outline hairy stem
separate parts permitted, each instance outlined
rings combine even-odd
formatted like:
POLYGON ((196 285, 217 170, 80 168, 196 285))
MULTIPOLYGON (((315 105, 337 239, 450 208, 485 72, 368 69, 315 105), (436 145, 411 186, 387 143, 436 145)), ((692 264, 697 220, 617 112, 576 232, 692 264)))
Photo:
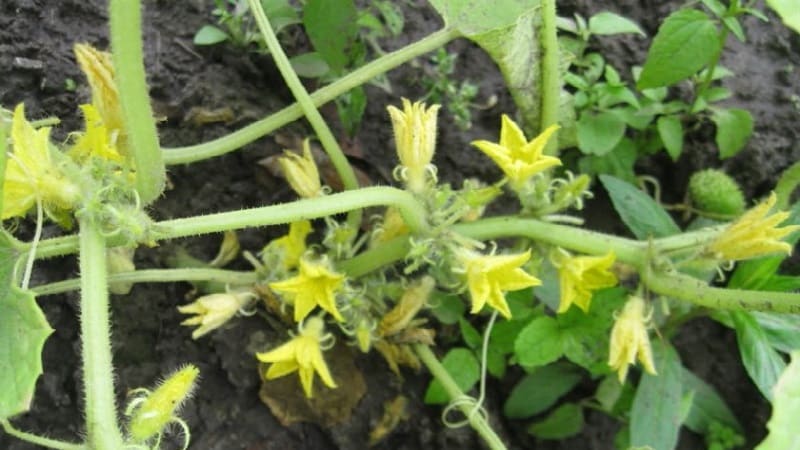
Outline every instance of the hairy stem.
MULTIPOLYGON (((254 15, 258 26, 268 48, 284 80, 303 111, 304 115, 311 125, 341 179, 344 189, 349 190, 358 188, 358 182, 355 173, 330 129, 292 67, 288 58, 282 48, 265 14, 260 0, 249 0, 250 8, 254 15)), ((361 222, 362 212, 359 208, 348 212, 347 222, 351 229, 358 230, 361 222)))
MULTIPOLYGON (((552 125, 558 124, 561 86, 559 71, 560 52, 557 38, 556 19, 556 0, 541 0, 542 9, 541 44, 543 55, 541 63, 542 81, 541 86, 542 92, 540 133, 552 125)), ((545 154, 552 155, 558 155, 557 132, 548 142, 545 148, 545 154)))
POLYGON ((36 435, 18 430, 7 420, 0 420, 0 424, 6 433, 19 439, 32 443, 41 447, 49 448, 59 450, 88 450, 85 445, 61 441, 36 435))
MULTIPOLYGON (((435 379, 441 383, 451 400, 451 401, 462 397, 465 395, 461 390, 445 368, 432 352, 428 346, 421 344, 415 344, 413 347, 415 352, 426 366, 435 379)), ((471 426, 484 440, 490 449, 495 450, 505 450, 506 446, 500 439, 482 415, 473 411, 473 405, 468 403, 459 405, 459 409, 465 414, 471 426)))
POLYGON ((136 189, 143 204, 149 204, 161 195, 165 186, 166 174, 162 153, 160 149, 146 82, 142 46, 141 21, 141 6, 139 0, 109 0, 109 13, 110 35, 115 73, 128 143, 128 150, 133 152, 133 157, 136 169, 136 189))
MULTIPOLYGON (((314 105, 318 107, 386 72, 407 62, 416 57, 437 49, 461 35, 453 29, 445 28, 403 48, 385 55, 345 76, 333 83, 318 90, 309 96, 314 105)), ((215 157, 235 150, 266 135, 283 126, 304 116, 300 104, 295 103, 263 119, 225 136, 205 143, 184 147, 164 149, 164 161, 168 165, 189 163, 215 157)))
POLYGON ((118 425, 113 382, 114 378, 110 337, 109 298, 107 287, 106 244, 97 225, 90 219, 79 219, 80 229, 80 263, 81 285, 80 315, 83 373, 83 381, 85 400, 85 415, 88 446, 93 450, 120 450, 123 446, 123 439, 118 425))

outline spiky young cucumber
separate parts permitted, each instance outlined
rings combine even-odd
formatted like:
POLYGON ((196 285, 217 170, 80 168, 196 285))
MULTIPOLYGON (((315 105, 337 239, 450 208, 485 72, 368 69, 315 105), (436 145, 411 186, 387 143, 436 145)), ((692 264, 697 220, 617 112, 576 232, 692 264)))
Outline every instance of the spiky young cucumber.
POLYGON ((745 208, 745 200, 738 183, 725 173, 716 169, 708 169, 694 173, 690 179, 688 191, 690 201, 694 208, 705 213, 734 216, 742 213, 745 208))

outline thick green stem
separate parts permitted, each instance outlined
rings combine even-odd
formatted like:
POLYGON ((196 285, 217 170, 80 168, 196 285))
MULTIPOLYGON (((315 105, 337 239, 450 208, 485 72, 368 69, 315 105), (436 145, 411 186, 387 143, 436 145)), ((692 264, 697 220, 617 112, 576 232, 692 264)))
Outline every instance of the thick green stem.
MULTIPOLYGON (((403 48, 385 55, 345 76, 337 81, 314 92, 310 97, 314 105, 318 107, 386 72, 407 62, 416 57, 437 49, 461 35, 453 29, 445 28, 403 48)), ((303 117, 303 109, 296 103, 259 121, 218 139, 201 144, 184 147, 164 149, 164 160, 167 165, 183 164, 202 160, 228 153, 260 138, 293 121, 303 117)))
POLYGON ((149 204, 162 194, 165 184, 166 176, 162 153, 160 149, 146 82, 142 48, 141 17, 141 6, 139 0, 109 0, 109 13, 110 35, 116 79, 128 143, 128 150, 132 152, 136 170, 136 189, 143 204, 149 204))
MULTIPOLYGON (((249 0, 249 4, 265 42, 285 82, 302 109, 305 116, 311 125, 339 176, 345 190, 351 190, 359 187, 357 178, 353 169, 330 129, 303 85, 282 48, 265 14, 260 0, 249 0)), ((351 229, 358 230, 361 224, 362 213, 360 209, 348 211, 347 222, 351 229)))
POLYGON ((744 290, 712 287, 692 277, 678 273, 659 273, 648 268, 640 272, 647 287, 653 292, 693 303, 700 306, 716 309, 750 311, 764 311, 796 314, 800 313, 800 294, 781 292, 744 290))
POLYGON ((800 183, 800 161, 798 161, 783 172, 775 188, 775 192, 777 197, 775 208, 779 210, 786 210, 790 205, 792 193, 795 191, 800 183))
POLYGON ((110 336, 109 297, 107 288, 106 243, 97 225, 90 219, 79 220, 80 226, 80 263, 81 287, 80 316, 85 410, 88 446, 93 450, 119 450, 123 448, 123 439, 118 425, 113 380, 114 382, 110 336))
MULTIPOLYGON (((541 0, 542 9, 541 44, 543 54, 541 65, 542 82, 541 87, 541 113, 540 132, 553 125, 558 123, 561 86, 559 71, 560 52, 557 38, 556 19, 556 0, 541 0)), ((549 155, 558 155, 557 133, 549 141, 545 148, 545 153, 549 155)))
MULTIPOLYGON (((258 277, 253 271, 247 272, 205 268, 183 268, 181 269, 148 269, 110 274, 107 282, 112 283, 175 282, 207 281, 233 285, 246 285, 255 283, 258 277)), ((75 278, 37 286, 31 289, 37 297, 45 295, 50 295, 73 291, 80 288, 80 278, 75 278)))
MULTIPOLYGON (((451 400, 455 400, 464 396, 464 394, 445 368, 432 352, 428 346, 421 344, 415 344, 413 347, 415 352, 426 366, 432 375, 441 383, 451 400)), ((465 403, 458 406, 460 410, 464 413, 473 429, 482 437, 491 450, 505 450, 506 446, 497 435, 481 414, 473 411, 473 404, 465 403)))
POLYGON ((34 444, 42 447, 60 450, 87 450, 85 445, 66 442, 40 436, 18 430, 12 426, 8 420, 0 420, 0 424, 6 433, 17 438, 34 444))

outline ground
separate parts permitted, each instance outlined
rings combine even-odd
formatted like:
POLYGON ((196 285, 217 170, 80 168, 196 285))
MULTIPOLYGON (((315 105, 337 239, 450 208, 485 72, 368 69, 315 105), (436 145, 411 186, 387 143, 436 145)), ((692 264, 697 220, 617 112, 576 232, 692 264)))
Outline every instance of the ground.
MULTIPOLYGON (((127 390, 148 385, 186 363, 196 364, 203 375, 198 389, 181 414, 192 429, 192 448, 206 450, 328 449, 349 450, 366 448, 367 436, 382 414, 384 403, 403 393, 409 399, 408 416, 376 449, 482 449, 471 429, 447 429, 440 422, 440 408, 425 406, 421 400, 429 375, 405 372, 403 381, 391 373, 379 357, 353 354, 366 383, 366 393, 348 421, 328 427, 302 423, 283 428, 259 399, 259 378, 253 353, 286 338, 285 331, 258 316, 247 318, 194 342, 174 306, 184 303, 190 287, 184 284, 144 284, 112 300, 115 376, 121 404, 127 390)), ((146 64, 162 144, 171 148, 210 140, 289 104, 292 100, 269 57, 245 52, 227 45, 199 49, 191 43, 196 29, 211 21, 211 1, 145 1, 146 64), (234 112, 233 121, 196 126, 185 120, 191 108, 226 108, 234 112)), ((724 167, 742 184, 748 197, 763 195, 774 185, 776 174, 800 157, 798 114, 795 94, 800 92, 800 80, 793 71, 800 62, 800 39, 778 24, 777 18, 767 25, 749 18, 745 23, 749 41, 743 45, 731 38, 722 63, 738 75, 725 83, 735 94, 729 103, 752 111, 757 129, 746 149, 732 160, 720 161, 714 148, 712 128, 705 126, 691 133, 685 154, 674 167, 662 156, 643 162, 638 170, 661 179, 667 201, 680 201, 689 175, 699 167, 724 167)), ((62 123, 55 135, 59 140, 82 125, 76 105, 88 101, 88 91, 71 54, 73 42, 87 42, 104 49, 107 45, 105 1, 3 0, 0 6, 0 103, 8 109, 23 101, 30 117, 60 116, 62 123), (78 89, 69 89, 71 79, 78 89)), ((236 152, 206 162, 168 168, 172 187, 152 208, 154 218, 163 219, 269 204, 290 198, 289 189, 257 162, 282 150, 278 140, 309 134, 306 123, 296 122, 278 136, 268 136, 236 152)), ((14 421, 22 429, 71 440, 82 434, 77 294, 44 297, 38 300, 55 332, 44 348, 44 369, 31 412, 14 421)), ((719 389, 746 428, 749 449, 763 437, 770 409, 747 377, 738 358, 734 334, 709 320, 689 322, 676 341, 684 364, 719 389)), ((474 112, 474 128, 462 133, 443 116, 436 160, 442 178, 457 183, 469 175, 493 179, 497 172, 468 145, 475 138, 495 139, 501 113, 514 110, 495 65, 476 47, 460 39, 447 48, 460 54, 457 75, 480 84, 479 101, 497 94, 499 101, 495 107, 474 112)), ((389 184, 394 155, 385 104, 422 95, 419 64, 391 72, 393 95, 368 86, 370 100, 363 124, 353 140, 345 141, 355 164, 376 183, 389 184)), ((502 419, 498 410, 513 385, 490 380, 487 407, 494 426, 511 448, 548 450, 565 449, 611 449, 618 425, 600 413, 588 413, 585 430, 577 437, 561 442, 537 441, 525 433, 524 424, 502 419)), ((650 37, 654 35, 660 20, 679 5, 679 1, 629 0, 571 0, 558 3, 561 15, 588 14, 606 9, 625 15, 639 22, 650 37)), ((403 36, 383 43, 388 50, 429 34, 442 24, 423 0, 405 2, 406 28, 403 36)), ((199 257, 212 258, 220 237, 184 240, 137 252, 138 267, 162 267, 177 244, 199 257)), ((643 62, 647 41, 636 37, 609 37, 598 40, 597 46, 618 69, 643 62)), ((33 285, 76 276, 74 257, 37 264, 33 285)), ((243 248, 257 250, 279 231, 260 229, 239 233, 243 248)), ((612 221, 600 194, 590 207, 590 216, 605 226, 612 221)), ((690 450, 705 448, 698 437, 684 432, 678 448, 690 450)), ((0 448, 22 450, 35 448, 0 434, 0 448)), ((588 396, 595 386, 587 381, 573 395, 588 396)), ((328 105, 322 112, 335 124, 335 111, 328 105)), ((18 232, 24 237, 31 227, 23 223, 18 232)), ((47 226, 46 237, 60 232, 47 226)))

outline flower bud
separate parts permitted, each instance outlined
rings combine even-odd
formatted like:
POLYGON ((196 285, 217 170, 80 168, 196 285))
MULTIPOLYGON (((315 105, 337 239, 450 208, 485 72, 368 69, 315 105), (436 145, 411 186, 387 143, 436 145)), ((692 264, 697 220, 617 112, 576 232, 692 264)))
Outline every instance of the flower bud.
POLYGON ((189 326, 200 325, 192 334, 192 339, 197 339, 211 331, 223 325, 229 320, 240 310, 248 305, 253 298, 257 297, 252 292, 246 291, 241 292, 223 293, 212 294, 200 297, 192 303, 177 307, 178 311, 184 314, 192 314, 196 315, 185 320, 180 325, 189 326))
POLYGON ((307 138, 303 143, 303 157, 287 149, 284 153, 284 157, 279 158, 279 163, 288 182, 295 192, 303 198, 313 198, 319 196, 321 189, 320 176, 310 148, 310 143, 307 138))
POLYGON ((423 190, 427 182, 426 173, 434 155, 436 140, 437 115, 440 105, 433 105, 429 108, 422 102, 411 103, 408 99, 402 99, 403 111, 391 105, 387 108, 390 115, 393 127, 397 151, 401 164, 405 170, 401 171, 410 191, 419 193, 423 190))

